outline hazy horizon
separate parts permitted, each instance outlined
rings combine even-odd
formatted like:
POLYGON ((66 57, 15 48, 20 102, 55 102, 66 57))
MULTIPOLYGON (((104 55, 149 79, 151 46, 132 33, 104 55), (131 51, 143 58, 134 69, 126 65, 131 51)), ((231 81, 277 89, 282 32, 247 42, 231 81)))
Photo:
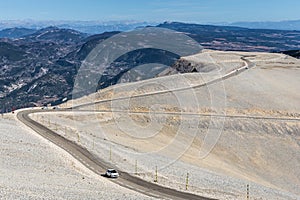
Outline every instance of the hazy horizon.
POLYGON ((298 9, 300 6, 300 2, 295 0, 288 0, 284 1, 275 0, 270 2, 255 0, 251 1, 237 0, 229 0, 225 2, 221 0, 210 1, 208 0, 167 0, 163 1, 159 0, 149 1, 138 0, 120 1, 116 0, 108 1, 109 0, 100 1, 92 0, 88 2, 81 0, 70 1, 48 0, 42 1, 32 0, 24 1, 18 0, 6 1, 0 0, 1 6, 1 10, 0 21, 11 20, 60 21, 99 21, 103 22, 116 21, 127 21, 150 22, 179 21, 189 23, 222 23, 245 22, 273 22, 291 20, 300 20, 298 9))

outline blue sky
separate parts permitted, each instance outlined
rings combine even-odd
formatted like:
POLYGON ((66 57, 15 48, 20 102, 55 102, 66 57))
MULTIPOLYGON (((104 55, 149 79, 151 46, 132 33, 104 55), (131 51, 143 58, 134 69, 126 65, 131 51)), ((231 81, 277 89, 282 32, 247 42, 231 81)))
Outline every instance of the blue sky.
POLYGON ((300 19, 300 0, 0 0, 0 20, 16 20, 23 19, 46 20, 80 20, 84 21, 93 20, 107 21, 114 20, 126 20, 149 21, 155 22, 170 21, 195 22, 203 23, 214 22, 258 21, 270 21, 293 20, 300 19))

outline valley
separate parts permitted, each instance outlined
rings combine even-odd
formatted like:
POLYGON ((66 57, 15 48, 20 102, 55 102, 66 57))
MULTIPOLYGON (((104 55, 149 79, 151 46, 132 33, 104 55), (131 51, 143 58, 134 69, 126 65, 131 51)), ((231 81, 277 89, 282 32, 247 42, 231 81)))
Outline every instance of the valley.
MULTIPOLYGON (((95 46, 110 37, 120 32, 108 32, 96 35, 90 35, 69 29, 62 29, 55 27, 48 27, 36 31, 33 33, 22 29, 20 30, 19 38, 8 38, 0 38, 0 100, 2 112, 7 112, 19 108, 46 105, 50 103, 54 105, 61 103, 64 98, 72 98, 72 89, 74 85, 74 80, 79 68, 84 60, 95 46)), ((281 52, 300 48, 298 41, 300 37, 300 32, 296 31, 256 30, 241 28, 178 23, 164 23, 156 26, 160 28, 166 28, 177 31, 183 32, 195 40, 206 49, 228 51, 232 50, 237 51, 281 52)), ((173 65, 181 57, 161 50, 149 49, 143 49, 124 56, 115 61, 112 65, 108 67, 109 71, 107 73, 99 83, 99 90, 117 83, 121 75, 129 70, 135 68, 137 64, 140 65, 159 62, 168 66, 173 65)), ((147 78, 153 78, 160 74, 162 71, 155 71, 147 78)), ((122 82, 135 81, 135 78, 126 78, 122 82)), ((5 32, 17 31, 12 29, 5 32)), ((140 74, 137 68, 135 73, 140 74)))

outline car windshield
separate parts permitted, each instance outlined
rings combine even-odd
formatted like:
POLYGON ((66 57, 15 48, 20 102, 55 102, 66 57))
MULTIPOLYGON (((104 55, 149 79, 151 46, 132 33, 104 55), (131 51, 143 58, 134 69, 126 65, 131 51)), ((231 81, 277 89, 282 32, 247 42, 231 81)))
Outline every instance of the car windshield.
POLYGON ((113 173, 117 173, 117 171, 115 170, 109 170, 109 172, 113 173))

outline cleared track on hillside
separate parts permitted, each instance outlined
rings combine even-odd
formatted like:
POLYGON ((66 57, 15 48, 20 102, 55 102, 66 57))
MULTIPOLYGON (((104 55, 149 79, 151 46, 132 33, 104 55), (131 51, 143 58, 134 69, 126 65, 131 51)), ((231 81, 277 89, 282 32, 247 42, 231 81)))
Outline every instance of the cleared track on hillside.
POLYGON ((72 107, 72 109, 77 109, 81 107, 99 104, 113 101, 117 101, 135 98, 145 97, 154 95, 167 94, 165 93, 184 91, 203 87, 217 83, 225 80, 232 77, 236 76, 241 73, 247 70, 256 66, 255 63, 250 62, 246 57, 247 56, 243 56, 240 58, 244 61, 245 65, 226 74, 225 75, 202 84, 180 88, 178 88, 171 90, 164 90, 147 93, 134 95, 122 97, 120 97, 112 99, 106 99, 94 102, 78 105, 72 107))
POLYGON ((223 118, 234 119, 242 119, 263 120, 284 121, 300 121, 300 117, 280 117, 266 116, 244 115, 228 115, 226 114, 202 113, 182 112, 160 112, 152 111, 154 112, 145 111, 141 111, 121 110, 64 110, 65 113, 67 111, 76 113, 74 112, 99 113, 120 113, 135 114, 139 114, 143 115, 147 114, 164 115, 178 116, 179 115, 184 117, 184 116, 205 117, 223 118))

